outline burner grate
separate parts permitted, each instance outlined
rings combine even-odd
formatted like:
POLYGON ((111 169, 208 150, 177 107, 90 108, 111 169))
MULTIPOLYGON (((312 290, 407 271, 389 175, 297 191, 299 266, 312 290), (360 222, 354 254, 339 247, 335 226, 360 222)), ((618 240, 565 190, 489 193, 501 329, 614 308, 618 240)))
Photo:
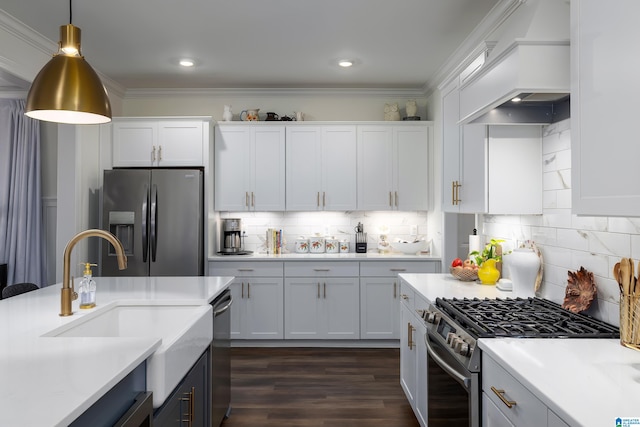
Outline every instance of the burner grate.
POLYGON ((539 298, 472 299, 442 298, 436 298, 436 306, 466 329, 468 333, 478 338, 501 337, 573 338, 619 338, 619 329, 599 320, 583 314, 577 314, 564 309, 559 304, 539 298))

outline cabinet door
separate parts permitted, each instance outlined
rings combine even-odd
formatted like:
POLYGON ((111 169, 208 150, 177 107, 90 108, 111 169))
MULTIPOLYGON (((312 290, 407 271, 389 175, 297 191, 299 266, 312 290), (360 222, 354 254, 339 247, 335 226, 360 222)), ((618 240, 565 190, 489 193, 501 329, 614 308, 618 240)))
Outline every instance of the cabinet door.
POLYGON ((321 133, 319 127, 295 126, 286 128, 286 210, 291 211, 310 211, 321 210, 321 151, 320 141, 321 133))
POLYGON ((203 427, 208 425, 209 419, 208 409, 210 409, 208 385, 209 371, 208 367, 210 354, 208 349, 195 364, 183 380, 176 388, 160 408, 157 409, 154 415, 154 426, 163 427, 174 427, 183 426, 185 422, 194 427, 203 427))
POLYGON ((416 375, 416 369, 417 352, 415 344, 415 318, 408 307, 403 302, 401 306, 400 343, 400 382, 407 398, 414 409, 415 407, 416 375))
POLYGON ((209 142, 205 140, 205 133, 208 134, 208 129, 204 130, 205 122, 196 120, 188 121, 176 121, 160 122, 158 132, 158 143, 157 166, 204 166, 204 161, 203 154, 204 144, 209 142))
POLYGON ((442 104, 442 142, 443 164, 442 201, 442 210, 445 212, 459 212, 460 206, 457 200, 457 190, 456 185, 461 183, 461 169, 460 165, 461 157, 461 129, 458 123, 460 112, 460 107, 459 92, 456 79, 456 81, 443 89, 442 104))
POLYGON ((357 209, 356 162, 356 126, 328 126, 321 129, 321 164, 322 170, 321 175, 322 209, 327 210, 349 211, 357 209))
POLYGON ((311 278, 285 278, 284 293, 284 313, 285 339, 306 339, 321 338, 322 336, 320 329, 321 319, 323 315, 321 302, 322 294, 321 284, 320 280, 311 278))
POLYGON ((424 338, 426 334, 426 328, 423 322, 416 319, 415 325, 416 329, 414 333, 414 339, 416 351, 416 366, 415 370, 416 374, 415 411, 415 413, 419 420, 421 425, 427 425, 428 397, 428 373, 427 348, 424 338))
MULTIPOLYGON (((461 128, 462 138, 461 162, 462 166, 460 173, 459 202, 458 206, 461 213, 482 213, 487 212, 488 199, 487 180, 488 155, 487 144, 487 126, 480 124, 465 125, 461 128)), ((517 155, 516 158, 522 160, 523 156, 517 155)))
POLYGON ((509 420, 498 408, 488 396, 484 391, 482 394, 482 427, 513 427, 513 424, 509 420))
POLYGON ((399 294, 398 279, 391 277, 364 277, 360 279, 360 291, 361 295, 360 306, 360 322, 361 328, 360 339, 399 339, 399 310, 400 306, 399 299, 399 294))
POLYGON ((399 126, 394 128, 394 142, 397 147, 397 167, 395 172, 397 189, 394 193, 394 208, 400 210, 428 210, 429 206, 428 177, 428 168, 429 164, 428 157, 429 128, 413 126, 409 127, 399 126))
POLYGON ((246 289, 244 302, 246 308, 244 312, 244 330, 241 338, 254 339, 283 339, 284 335, 283 278, 246 278, 246 289))
POLYGON ((393 154, 392 131, 391 126, 359 126, 357 142, 357 188, 357 202, 359 210, 393 210, 392 190, 393 192, 393 154))
POLYGON ((113 121, 113 166, 118 167, 150 167, 157 160, 158 140, 158 122, 154 121, 113 121))
POLYGON ((285 211, 285 126, 261 126, 253 128, 251 164, 251 192, 250 209, 258 211, 285 211))
POLYGON ((360 329, 359 325, 360 319, 359 278, 331 278, 322 280, 323 327, 324 337, 331 339, 358 339, 360 336, 360 329))
POLYGON ((640 14, 640 2, 633 0, 618 0, 612 8, 598 0, 582 0, 570 2, 571 12, 571 162, 572 213, 580 215, 603 216, 638 216, 640 212, 640 170, 638 163, 640 156, 640 146, 637 142, 638 129, 636 100, 640 97, 640 89, 636 70, 640 69, 640 56, 633 54, 637 49, 637 42, 640 32, 636 19, 640 14))
POLYGON ((542 214, 542 127, 536 126, 514 125, 516 126, 489 126, 488 135, 488 177, 489 193, 488 214, 542 214))
POLYGON ((214 156, 215 192, 215 209, 219 211, 245 211, 249 209, 249 197, 250 177, 248 171, 250 166, 251 146, 251 131, 249 126, 226 126, 216 127, 214 156))

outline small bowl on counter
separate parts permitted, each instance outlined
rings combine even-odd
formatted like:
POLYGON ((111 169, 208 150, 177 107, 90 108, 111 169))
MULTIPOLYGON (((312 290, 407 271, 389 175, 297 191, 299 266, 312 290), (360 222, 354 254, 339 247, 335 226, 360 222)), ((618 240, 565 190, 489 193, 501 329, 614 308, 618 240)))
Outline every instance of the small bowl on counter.
POLYGON ((474 281, 478 279, 477 269, 466 268, 458 266, 459 267, 450 267, 450 272, 452 276, 461 281, 474 281))
POLYGON ((406 241, 396 241, 390 243, 392 248, 397 251, 401 252, 405 254, 415 254, 422 250, 426 247, 427 242, 423 240, 410 242, 406 241))

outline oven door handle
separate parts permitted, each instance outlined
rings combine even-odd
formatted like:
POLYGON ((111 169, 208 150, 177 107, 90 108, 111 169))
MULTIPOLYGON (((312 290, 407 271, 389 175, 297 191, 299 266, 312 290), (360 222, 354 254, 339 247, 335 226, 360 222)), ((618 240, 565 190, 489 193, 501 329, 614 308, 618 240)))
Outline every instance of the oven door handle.
POLYGON ((453 367, 448 364, 438 353, 435 347, 431 342, 430 331, 427 332, 424 337, 428 353, 428 357, 432 357, 435 362, 447 373, 451 376, 459 383, 464 387, 467 392, 470 392, 471 383, 472 379, 459 372, 453 367))

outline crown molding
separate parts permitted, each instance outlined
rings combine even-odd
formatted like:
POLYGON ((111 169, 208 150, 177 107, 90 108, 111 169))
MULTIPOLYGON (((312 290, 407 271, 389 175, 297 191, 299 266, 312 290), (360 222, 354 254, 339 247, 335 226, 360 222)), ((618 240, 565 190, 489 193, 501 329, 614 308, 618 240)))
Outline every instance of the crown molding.
POLYGON ((190 88, 179 89, 173 88, 152 88, 148 89, 127 89, 124 99, 173 97, 178 96, 199 97, 241 96, 262 97, 285 96, 302 96, 306 97, 311 96, 315 97, 328 96, 348 96, 397 97, 424 97, 425 94, 422 88, 410 89, 376 88, 210 88, 206 89, 190 88))
POLYGON ((462 43, 436 73, 433 78, 428 81, 423 88, 423 92, 429 97, 438 87, 442 87, 443 83, 450 81, 453 77, 461 72, 482 50, 486 49, 487 38, 501 25, 508 19, 515 10, 528 0, 503 0, 492 8, 492 9, 466 38, 462 43))

